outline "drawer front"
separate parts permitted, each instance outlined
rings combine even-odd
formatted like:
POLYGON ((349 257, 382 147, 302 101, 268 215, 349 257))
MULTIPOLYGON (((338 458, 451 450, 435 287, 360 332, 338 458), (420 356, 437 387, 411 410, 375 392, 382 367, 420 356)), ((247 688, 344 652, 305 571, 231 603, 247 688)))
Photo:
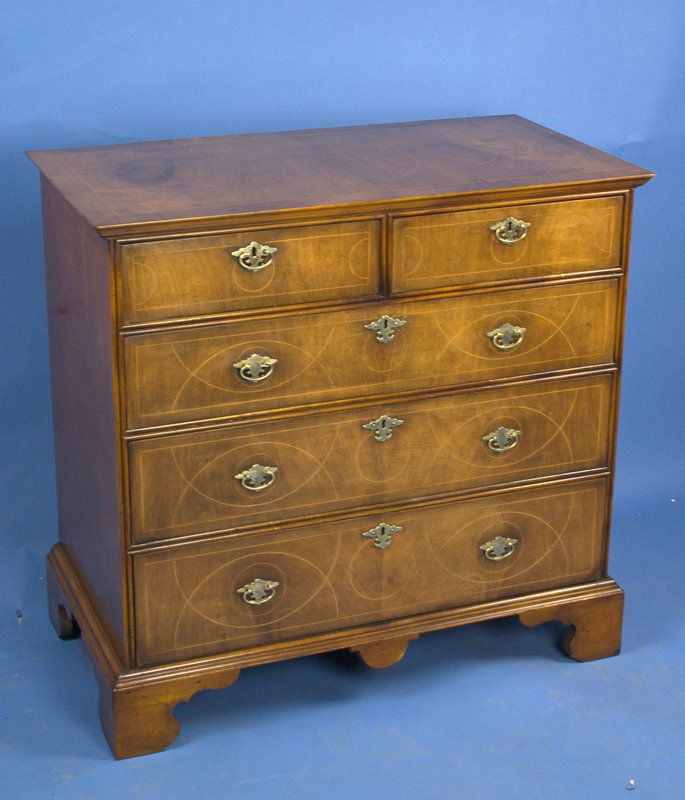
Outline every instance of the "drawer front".
POLYGON ((423 612, 454 607, 599 579, 602 573, 606 486, 603 479, 586 482, 371 516, 283 532, 149 552, 134 556, 137 650, 140 666, 265 644, 423 612))
POLYGON ((122 314, 125 324, 185 316, 203 315, 254 308, 319 302, 334 299, 375 296, 379 291, 380 222, 375 220, 202 236, 123 245, 121 250, 122 314), (253 243, 276 249, 273 253, 249 247, 253 243))
POLYGON ((134 441, 130 445, 130 465, 133 537, 140 542, 243 527, 384 502, 431 495, 606 466, 611 375, 595 376, 401 403, 213 431, 134 441), (385 415, 396 421, 374 424, 385 415))
POLYGON ((411 292, 433 288, 524 279, 541 276, 550 276, 619 267, 621 254, 621 237, 622 197, 612 197, 538 204, 400 218, 393 223, 393 292, 411 292), (504 244, 490 227, 510 218, 529 224, 527 228, 511 223, 511 232, 500 228, 499 237, 511 236, 513 240, 504 244), (526 237, 516 240, 524 231, 526 237))
POLYGON ((125 344, 128 428, 137 429, 186 421, 226 417, 305 404, 451 386, 578 367, 612 363, 618 281, 611 279, 558 286, 512 290, 483 295, 377 306, 320 314, 127 336, 125 344), (375 331, 364 327, 387 315, 406 323, 391 331, 375 331), (238 370, 247 370, 252 355, 257 358, 252 373, 242 378, 238 370), (385 344, 378 337, 393 335, 385 344), (518 334, 510 332, 513 328, 526 329, 518 334))

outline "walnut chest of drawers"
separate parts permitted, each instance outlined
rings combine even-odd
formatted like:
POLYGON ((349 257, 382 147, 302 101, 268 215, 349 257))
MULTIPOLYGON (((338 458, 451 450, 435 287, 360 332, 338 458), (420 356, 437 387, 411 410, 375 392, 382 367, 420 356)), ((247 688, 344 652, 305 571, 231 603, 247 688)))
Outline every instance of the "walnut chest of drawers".
POLYGON ((513 614, 530 626, 554 619, 570 626, 565 649, 579 661, 616 654, 620 644, 622 592, 606 571, 632 193, 651 173, 514 115, 34 152, 29 155, 41 170, 61 542, 48 555, 50 617, 63 638, 82 632, 100 685, 102 725, 115 755, 124 757, 160 750, 179 732, 172 708, 199 690, 228 686, 246 666, 348 647, 372 667, 387 667, 401 659, 409 641, 423 632, 513 614))

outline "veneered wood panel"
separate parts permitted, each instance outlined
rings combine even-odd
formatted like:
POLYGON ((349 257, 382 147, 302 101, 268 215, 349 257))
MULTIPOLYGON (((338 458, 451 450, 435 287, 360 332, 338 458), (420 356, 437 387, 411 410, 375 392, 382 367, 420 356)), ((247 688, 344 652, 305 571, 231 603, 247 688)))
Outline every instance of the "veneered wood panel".
POLYGON ((312 208, 460 195, 466 193, 623 179, 624 186, 644 183, 653 173, 515 115, 507 115, 275 133, 249 134, 34 152, 28 155, 67 198, 94 226, 114 234, 119 225, 129 230, 156 222, 188 220, 197 227, 196 219, 284 209, 312 208))
POLYGON ((198 236, 123 245, 121 249, 121 264, 123 295, 122 307, 123 321, 129 323, 193 315, 349 298, 366 298, 379 294, 380 223, 377 219, 342 223, 230 233, 222 235, 198 236), (255 272, 243 268, 231 253, 254 241, 277 248, 270 264, 255 272))
POLYGON ((127 657, 120 530, 119 476, 117 454, 119 440, 114 381, 115 343, 107 242, 97 235, 47 182, 42 182, 47 305, 50 342, 53 416, 60 539, 67 548, 98 611, 122 657, 127 657))
POLYGON ((134 540, 139 542, 242 527, 390 501, 449 492, 606 466, 611 375, 594 376, 381 406, 209 432, 199 432, 130 442, 132 524, 134 540), (268 488, 257 491, 244 487, 236 476, 255 464, 277 468, 276 477, 268 488), (506 452, 494 453, 481 438, 502 426, 522 432, 516 445, 506 452), (404 421, 386 442, 380 442, 363 425, 378 418, 382 413, 404 421))
POLYGON ((144 665, 282 641, 324 631, 482 601, 598 579, 602 565, 606 486, 604 479, 572 485, 515 493, 506 498, 492 497, 365 517, 226 542, 202 543, 136 555, 134 561, 138 663, 144 665), (237 590, 258 578, 279 583, 274 598, 260 605, 247 604, 237 590), (500 561, 488 561, 480 547, 498 536, 517 539, 513 554, 500 561), (385 550, 376 547, 363 533, 384 522, 401 527, 385 550))
POLYGON ((226 417, 305 404, 459 385, 586 366, 611 364, 613 357, 618 280, 612 279, 410 303, 382 304, 360 309, 126 336, 125 345, 128 429, 137 429, 186 421, 226 417), (259 383, 249 383, 240 378, 232 366, 253 353, 278 358, 271 376, 259 383), (522 342, 514 350, 500 351, 486 334, 506 322, 527 328, 522 342), (383 344, 364 325, 385 314, 407 320, 390 343, 383 344))
POLYGON ((392 290, 398 293, 434 288, 552 276, 612 268, 620 266, 623 198, 619 196, 560 202, 535 204, 397 218, 393 224, 393 267, 392 290), (511 244, 502 244, 489 227, 511 216, 529 223, 525 238, 511 244))

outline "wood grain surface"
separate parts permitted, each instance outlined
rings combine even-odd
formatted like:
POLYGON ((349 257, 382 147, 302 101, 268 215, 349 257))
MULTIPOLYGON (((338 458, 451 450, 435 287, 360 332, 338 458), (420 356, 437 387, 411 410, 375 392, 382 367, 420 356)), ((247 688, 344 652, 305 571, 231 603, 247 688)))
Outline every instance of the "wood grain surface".
MULTIPOLYGON (((413 615, 273 643, 268 646, 229 651, 153 667, 125 667, 105 630, 77 571, 67 554, 63 544, 59 543, 52 548, 47 560, 48 584, 54 587, 49 601, 62 604, 77 621, 100 687, 100 713, 103 730, 116 758, 126 758, 163 749, 172 742, 180 728, 173 714, 174 704, 188 700, 196 691, 225 687, 234 682, 240 670, 246 667, 348 647, 357 652, 371 666, 379 668, 389 666, 402 656, 407 642, 426 632, 501 617, 519 614, 524 621, 530 613, 539 610, 548 614, 557 612, 575 625, 582 621, 582 630, 570 629, 578 641, 600 643, 610 607, 617 608, 617 594, 622 601, 622 591, 612 579, 605 579, 413 615)), ((546 621, 544 613, 526 624, 546 621)), ((53 609, 51 604, 51 617, 57 617, 59 608, 53 609)), ((620 613, 612 618, 620 624, 620 613)))
POLYGON ((248 426, 135 441, 130 444, 132 527, 135 542, 230 529, 386 502, 597 468, 606 467, 611 375, 595 375, 574 379, 400 403, 248 426), (249 490, 235 477, 255 464, 278 468, 274 483, 260 491, 249 490), (493 452, 481 438, 501 426, 522 431, 515 447, 502 453, 493 452), (383 414, 404 420, 388 441, 380 442, 362 426, 383 414))
POLYGON ((117 379, 115 371, 114 310, 111 302, 108 244, 88 226, 46 181, 42 187, 46 282, 50 344, 51 375, 59 531, 59 535, 79 568, 102 618, 121 653, 127 653, 127 621, 120 526, 122 513, 119 490, 117 379))
POLYGON ((366 203, 497 191, 502 195, 513 188, 610 182, 637 185, 649 179, 650 172, 515 115, 508 115, 273 133, 249 134, 34 152, 28 155, 75 208, 95 227, 109 235, 159 222, 192 221, 197 230, 199 216, 203 218, 287 209, 349 206, 366 203))
POLYGON ((125 323, 282 305, 319 302, 325 300, 347 298, 366 298, 378 295, 380 288, 380 223, 377 219, 333 224, 238 232, 221 235, 187 237, 124 245, 121 250, 122 316, 125 323), (270 264, 255 272, 245 269, 231 253, 254 242, 277 248, 270 264))
POLYGON ((519 615, 522 622, 530 628, 551 621, 557 621, 570 627, 562 642, 562 648, 570 657, 582 662, 614 656, 619 654, 621 647, 624 598, 622 589, 582 604, 564 603, 552 603, 526 612, 519 615))
POLYGON ((506 498, 483 498, 430 508, 356 519, 229 542, 197 544, 138 555, 134 561, 138 655, 140 665, 285 640, 309 634, 409 614, 493 599, 599 578, 603 545, 605 481, 597 480, 585 484, 529 491, 506 498), (248 605, 237 590, 258 578, 279 582, 274 598, 261 605, 248 605), (513 554, 501 561, 488 561, 479 546, 498 536, 518 539, 513 554), (361 534, 382 522, 402 527, 386 549, 380 549, 361 534))
POLYGON ((421 389, 431 389, 612 363, 618 286, 616 278, 467 296, 393 304, 383 303, 362 309, 241 322, 125 336, 128 429, 138 429, 187 421, 236 416, 294 406, 421 389), (278 358, 271 376, 255 385, 241 379, 232 365, 254 353, 278 358), (513 350, 499 351, 486 334, 506 322, 527 328, 522 342, 513 350), (375 333, 363 327, 385 314, 407 321, 388 344, 378 342, 375 333))
POLYGON ((425 215, 394 219, 392 244, 392 290, 397 293, 476 283, 494 283, 546 275, 551 276, 616 267, 620 264, 623 197, 617 196, 565 202, 545 203, 425 215), (511 216, 530 224, 524 238, 511 244, 502 244, 489 227, 511 216))

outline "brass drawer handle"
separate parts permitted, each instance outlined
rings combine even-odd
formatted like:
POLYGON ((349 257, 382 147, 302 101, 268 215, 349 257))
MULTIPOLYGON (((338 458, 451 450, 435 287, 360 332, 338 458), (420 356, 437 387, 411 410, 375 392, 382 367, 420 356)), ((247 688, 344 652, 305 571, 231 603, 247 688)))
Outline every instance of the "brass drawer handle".
POLYGON ((252 272, 257 272, 269 266, 273 263, 273 255, 277 252, 278 248, 271 246, 262 244, 254 240, 248 244, 230 253, 236 259, 242 268, 252 272))
POLYGON ((233 364, 240 377, 249 382, 255 383, 260 382, 268 378, 273 372, 274 365, 278 363, 278 359, 265 355, 261 355, 256 352, 247 357, 233 364))
POLYGON ((376 340, 384 344, 391 342, 394 338, 396 329, 407 324, 407 319, 396 318, 385 314, 376 320, 364 325, 365 329, 370 330, 376 333, 376 340))
POLYGON ((511 245, 524 239, 526 236, 531 223, 520 220, 511 216, 492 225, 491 224, 489 229, 494 232, 496 238, 504 245, 511 245))
POLYGON ((277 587, 280 585, 277 581, 266 580, 261 578, 255 578, 254 580, 237 590, 238 594, 242 595, 242 599, 247 603, 253 605, 260 605, 269 601, 275 596, 277 587))
POLYGON ((481 545, 480 549, 488 560, 495 561, 500 561, 510 556, 514 553, 515 547, 518 542, 518 539, 499 536, 496 536, 495 538, 481 545))
POLYGON ((255 464, 235 475, 235 479, 239 480, 244 488, 254 492, 262 491, 272 485, 276 478, 278 471, 278 467, 268 466, 263 466, 259 464, 255 464))
POLYGON ((482 439, 493 452, 500 453, 513 449, 518 443, 522 434, 522 431, 502 426, 483 436, 482 439))
POLYGON ((486 336, 490 338, 494 347, 502 351, 507 351, 516 348, 523 341, 526 328, 522 326, 518 326, 507 322, 486 333, 486 336))
POLYGON ((385 442, 390 439, 393 433, 393 429, 405 423, 404 420, 391 417, 383 413, 378 419, 362 425, 364 429, 374 431, 374 439, 379 442, 385 442))
POLYGON ((377 526, 363 533, 362 536, 373 540, 373 545, 377 548, 384 549, 391 544, 393 534, 402 531, 402 527, 385 523, 382 523, 377 526))

